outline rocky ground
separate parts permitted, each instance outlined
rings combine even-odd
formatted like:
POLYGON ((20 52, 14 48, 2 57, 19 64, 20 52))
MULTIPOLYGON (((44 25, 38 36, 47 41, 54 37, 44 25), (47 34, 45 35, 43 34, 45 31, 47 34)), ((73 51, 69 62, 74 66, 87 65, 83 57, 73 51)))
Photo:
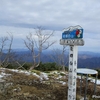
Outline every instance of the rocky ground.
MULTIPOLYGON (((68 84, 67 86, 68 78, 68 73, 66 72, 62 72, 54 71, 45 73, 34 70, 30 72, 19 70, 15 70, 5 69, 1 68, 0 71, 0 100, 67 100, 67 96, 68 84)), ((92 97, 93 93, 93 91, 92 86, 93 88, 93 83, 90 82, 89 85, 88 92, 88 96, 92 97)), ((79 92, 80 86, 79 88, 79 83, 80 79, 77 79, 77 96, 77 100, 79 100, 78 98, 80 98, 79 92)), ((98 84, 96 95, 100 95, 100 87, 98 84)), ((84 94, 84 86, 82 86, 82 90, 84 94)), ((100 99, 96 99, 94 100, 98 100, 100 99)), ((91 98, 90 100, 92 100, 91 98)))

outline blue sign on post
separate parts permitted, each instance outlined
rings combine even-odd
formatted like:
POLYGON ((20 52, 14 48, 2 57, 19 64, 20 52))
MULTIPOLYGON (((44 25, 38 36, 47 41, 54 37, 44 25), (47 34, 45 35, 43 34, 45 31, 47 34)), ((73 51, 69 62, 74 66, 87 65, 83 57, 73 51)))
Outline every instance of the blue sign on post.
POLYGON ((74 26, 76 27, 71 28, 73 27, 70 27, 64 30, 62 34, 62 39, 78 39, 83 38, 83 29, 79 26, 74 26))
POLYGON ((82 39, 83 37, 83 28, 81 26, 77 25, 78 26, 72 26, 63 30, 62 37, 62 39, 60 39, 60 44, 63 45, 69 45, 70 47, 69 51, 70 49, 69 56, 69 68, 68 83, 68 99, 66 100, 76 100, 76 87, 77 83, 76 85, 77 81, 76 83, 77 75, 77 54, 78 56, 77 52, 78 54, 77 50, 77 46, 83 46, 84 44, 84 40, 82 39))

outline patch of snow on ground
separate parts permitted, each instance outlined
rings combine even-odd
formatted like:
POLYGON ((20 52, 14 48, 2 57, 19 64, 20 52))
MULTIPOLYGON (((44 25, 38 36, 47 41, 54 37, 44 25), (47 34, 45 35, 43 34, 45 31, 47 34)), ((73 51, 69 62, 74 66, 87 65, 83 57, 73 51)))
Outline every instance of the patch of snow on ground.
POLYGON ((43 81, 43 79, 48 80, 49 79, 47 74, 42 72, 41 71, 40 77, 43 81))
POLYGON ((41 77, 35 73, 33 73, 31 74, 35 76, 39 78, 41 77))
POLYGON ((61 79, 63 77, 60 75, 55 79, 61 79))
MULTIPOLYGON (((95 79, 90 77, 87 79, 91 81, 89 82, 91 82, 95 83, 95 79)), ((96 84, 99 85, 100 85, 100 80, 98 78, 96 84)), ((77 78, 81 79, 81 76, 77 76, 77 78)), ((83 79, 85 78, 83 77, 82 77, 83 79)))
POLYGON ((61 85, 66 85, 66 82, 62 81, 59 81, 59 83, 63 84, 61 85))
POLYGON ((4 78, 3 77, 11 75, 12 74, 7 74, 3 72, 0 73, 0 78, 4 78))
POLYGON ((57 71, 54 71, 50 72, 50 74, 58 74, 58 72, 57 71))
POLYGON ((15 70, 13 69, 12 71, 20 73, 24 73, 28 75, 33 75, 41 79, 41 80, 46 79, 44 80, 48 80, 48 75, 45 73, 41 72, 40 75, 37 74, 33 72, 29 71, 19 70, 15 70))
MULTIPOLYGON (((100 80, 97 80, 96 84, 99 85, 100 85, 100 80)), ((91 82, 95 83, 95 79, 92 79, 91 82)))
POLYGON ((1 78, 5 76, 0 75, 0 79, 1 78))

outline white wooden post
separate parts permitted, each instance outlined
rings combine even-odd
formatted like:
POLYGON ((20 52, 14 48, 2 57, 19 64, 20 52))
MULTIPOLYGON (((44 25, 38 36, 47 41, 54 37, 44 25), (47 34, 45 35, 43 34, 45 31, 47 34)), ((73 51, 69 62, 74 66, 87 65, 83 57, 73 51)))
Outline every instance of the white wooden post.
POLYGON ((68 100, 76 100, 76 85, 77 71, 77 54, 78 50, 77 52, 77 46, 70 46, 69 59, 69 70, 68 83, 68 100))
POLYGON ((76 85, 77 71, 77 58, 78 54, 77 56, 78 50, 78 46, 83 46, 84 44, 84 40, 82 39, 83 37, 83 31, 82 27, 78 25, 79 26, 72 26, 63 30, 62 37, 62 39, 60 39, 60 44, 63 45, 69 45, 70 49, 69 52, 70 50, 69 55, 69 69, 68 73, 69 71, 68 82, 68 99, 66 100, 76 100, 76 85))

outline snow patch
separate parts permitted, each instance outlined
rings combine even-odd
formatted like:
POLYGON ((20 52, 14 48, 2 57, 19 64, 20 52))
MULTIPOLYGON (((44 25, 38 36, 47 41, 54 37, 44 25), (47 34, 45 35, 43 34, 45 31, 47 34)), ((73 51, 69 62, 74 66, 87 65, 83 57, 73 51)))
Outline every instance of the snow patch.
POLYGON ((47 74, 42 72, 40 75, 40 77, 43 81, 43 79, 48 80, 49 79, 47 74))
POLYGON ((5 76, 0 75, 0 78, 3 78, 5 76))
MULTIPOLYGON (((96 84, 99 85, 100 85, 100 80, 97 80, 96 84)), ((91 82, 95 83, 95 79, 91 79, 91 82)))
POLYGON ((59 83, 63 84, 61 85, 66 85, 66 82, 62 81, 59 81, 59 83))
MULTIPOLYGON (((95 83, 95 79, 94 79, 90 77, 87 79, 91 81, 89 82, 91 82, 95 83)), ((100 85, 100 80, 98 78, 96 84, 99 85, 100 85)), ((77 78, 81 79, 81 76, 77 76, 77 78)), ((85 78, 83 77, 82 77, 83 79, 85 78)))

